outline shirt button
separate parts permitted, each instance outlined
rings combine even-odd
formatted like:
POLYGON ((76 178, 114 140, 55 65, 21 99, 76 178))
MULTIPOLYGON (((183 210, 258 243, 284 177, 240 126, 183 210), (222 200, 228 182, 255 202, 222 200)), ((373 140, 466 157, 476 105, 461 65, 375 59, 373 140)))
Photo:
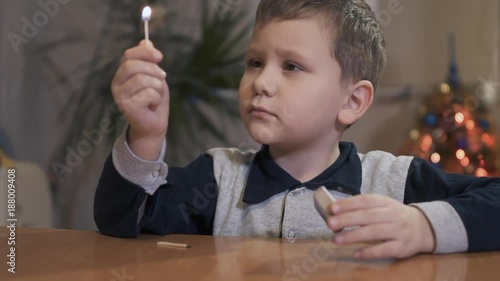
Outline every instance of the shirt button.
POLYGON ((292 230, 288 232, 288 238, 291 239, 295 239, 296 236, 294 231, 292 230))
POLYGON ((159 171, 153 171, 152 174, 152 176, 156 178, 157 177, 159 176, 159 171))

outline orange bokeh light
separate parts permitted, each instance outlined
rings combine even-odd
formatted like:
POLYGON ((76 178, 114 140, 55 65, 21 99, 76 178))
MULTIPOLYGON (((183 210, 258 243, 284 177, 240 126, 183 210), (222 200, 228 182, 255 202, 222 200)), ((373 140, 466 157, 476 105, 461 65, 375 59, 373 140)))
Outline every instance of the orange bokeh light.
POLYGON ((440 162, 441 158, 440 160, 440 156, 439 154, 435 152, 435 153, 432 154, 430 159, 431 159, 432 162, 436 164, 440 162))
POLYGON ((463 167, 467 167, 470 163, 470 161, 468 157, 464 157, 460 162, 463 167))
POLYGON ((488 172, 483 168, 480 168, 476 169, 475 175, 479 177, 484 177, 488 176, 488 172))
POLYGON ((469 130, 473 130, 475 127, 475 122, 473 120, 470 120, 466 121, 466 128, 469 130))
POLYGON ((422 136, 421 143, 421 150, 425 152, 428 152, 430 150, 433 143, 432 137, 428 134, 422 136))
POLYGON ((481 140, 485 145, 490 147, 494 145, 494 138, 490 135, 487 133, 483 133, 481 136, 481 140))

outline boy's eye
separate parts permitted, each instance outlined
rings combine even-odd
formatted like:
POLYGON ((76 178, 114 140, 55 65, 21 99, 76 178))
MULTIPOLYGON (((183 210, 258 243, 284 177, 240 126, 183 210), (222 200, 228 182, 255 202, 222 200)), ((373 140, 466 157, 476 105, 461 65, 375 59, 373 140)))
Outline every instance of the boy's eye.
POLYGON ((261 68, 263 66, 262 62, 256 59, 249 59, 247 62, 247 66, 251 68, 261 68))
POLYGON ((303 69, 301 67, 294 63, 290 62, 286 62, 283 67, 284 70, 289 71, 302 71, 303 69))

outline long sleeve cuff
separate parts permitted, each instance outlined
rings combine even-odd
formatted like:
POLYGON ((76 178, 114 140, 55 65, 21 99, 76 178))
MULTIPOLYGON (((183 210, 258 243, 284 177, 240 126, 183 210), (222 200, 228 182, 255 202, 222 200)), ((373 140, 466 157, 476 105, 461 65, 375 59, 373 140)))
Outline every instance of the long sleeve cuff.
POLYGON ((451 205, 443 201, 433 201, 435 202, 416 203, 411 205, 419 208, 425 215, 429 221, 434 232, 436 241, 435 240, 436 245, 434 253, 448 253, 465 252, 468 248, 468 237, 466 229, 459 215, 451 205))
POLYGON ((128 125, 115 142, 112 153, 113 164, 120 175, 127 180, 144 188, 145 192, 152 196, 159 187, 167 182, 166 177, 168 173, 168 166, 163 160, 166 148, 166 141, 164 140, 161 152, 157 160, 155 161, 149 161, 141 159, 132 152, 126 140, 126 136, 128 129, 128 125))

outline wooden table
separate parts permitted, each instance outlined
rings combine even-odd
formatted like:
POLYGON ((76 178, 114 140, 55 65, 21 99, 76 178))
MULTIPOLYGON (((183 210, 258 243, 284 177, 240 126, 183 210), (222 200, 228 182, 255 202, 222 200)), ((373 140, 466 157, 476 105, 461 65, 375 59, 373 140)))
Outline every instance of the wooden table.
POLYGON ((409 259, 396 261, 390 260, 380 260, 365 262, 355 260, 351 258, 354 247, 338 247, 329 241, 321 240, 297 240, 231 237, 176 235, 161 236, 143 235, 136 239, 124 239, 108 237, 92 231, 57 230, 53 229, 16 229, 16 274, 7 271, 7 240, 9 233, 5 227, 0 227, 0 280, 46 280, 55 281, 92 280, 115 281, 150 280, 274 280, 389 280, 420 281, 500 280, 500 252, 445 255, 419 255, 409 259), (193 247, 185 249, 157 247, 156 241, 166 241, 188 243, 193 247))

